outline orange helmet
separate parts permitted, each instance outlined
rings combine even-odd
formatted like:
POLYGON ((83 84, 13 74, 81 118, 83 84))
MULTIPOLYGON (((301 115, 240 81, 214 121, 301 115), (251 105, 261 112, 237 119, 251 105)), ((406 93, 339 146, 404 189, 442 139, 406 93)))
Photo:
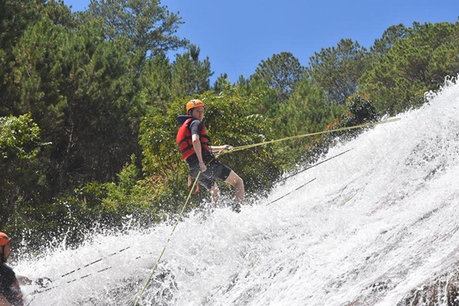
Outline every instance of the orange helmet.
POLYGON ((187 102, 186 109, 187 113, 192 109, 196 108, 197 107, 201 107, 199 106, 205 107, 204 103, 200 100, 195 99, 193 100, 189 100, 191 101, 187 102))
POLYGON ((0 233, 0 247, 7 245, 10 241, 11 240, 5 233, 1 232, 0 233))

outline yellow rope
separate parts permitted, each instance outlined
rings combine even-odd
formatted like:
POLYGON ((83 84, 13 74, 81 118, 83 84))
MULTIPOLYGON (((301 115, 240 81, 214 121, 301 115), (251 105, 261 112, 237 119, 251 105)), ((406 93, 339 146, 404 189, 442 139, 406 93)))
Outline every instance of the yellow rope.
POLYGON ((191 197, 192 192, 196 186, 199 177, 201 173, 201 171, 200 171, 197 176, 190 190, 187 198, 184 205, 174 226, 164 247, 161 253, 156 262, 156 263, 145 284, 134 304, 134 306, 137 306, 146 289, 151 281, 152 278, 162 258, 162 257, 166 250, 167 246, 171 240, 171 238, 177 227, 187 206, 189 201, 191 197))
POLYGON ((336 129, 311 133, 300 135, 292 136, 280 139, 272 140, 259 143, 246 145, 235 147, 230 151, 224 151, 221 153, 230 152, 234 152, 243 150, 259 146, 264 145, 280 142, 293 139, 297 139, 302 138, 319 135, 336 132, 340 131, 356 129, 366 127, 378 125, 393 122, 400 120, 400 118, 395 118, 388 120, 379 122, 363 124, 355 126, 347 127, 340 128, 336 129))

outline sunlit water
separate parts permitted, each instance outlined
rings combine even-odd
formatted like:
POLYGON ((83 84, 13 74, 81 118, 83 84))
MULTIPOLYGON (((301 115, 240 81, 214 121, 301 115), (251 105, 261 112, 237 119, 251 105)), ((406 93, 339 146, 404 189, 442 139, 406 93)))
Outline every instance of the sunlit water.
MULTIPOLYGON (((350 142, 333 148, 324 159, 352 148, 349 152, 291 178, 274 190, 269 198, 243 208, 240 215, 222 207, 207 215, 189 216, 178 225, 156 272, 141 301, 141 305, 343 305, 358 301, 360 305, 395 305, 413 289, 436 276, 450 271, 459 260, 459 85, 449 84, 423 108, 402 114, 399 121, 377 126, 350 142), (313 179, 311 183, 272 204, 274 200, 313 179)), ((172 230, 172 224, 163 224, 142 232, 134 230, 122 235, 95 235, 92 240, 76 250, 54 249, 42 259, 20 262, 14 267, 17 273, 35 279, 46 276, 52 280, 51 290, 39 293, 33 291, 43 289, 35 285, 22 287, 29 305, 132 305, 146 281, 172 230), (61 275, 79 268, 81 269, 65 277, 61 275), (102 258, 100 262, 84 266, 102 258)))

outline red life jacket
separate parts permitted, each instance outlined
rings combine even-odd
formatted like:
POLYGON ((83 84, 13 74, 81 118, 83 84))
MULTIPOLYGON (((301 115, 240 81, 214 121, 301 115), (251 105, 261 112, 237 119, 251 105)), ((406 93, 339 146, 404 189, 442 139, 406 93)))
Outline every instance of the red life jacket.
MULTIPOLYGON (((192 137, 190 127, 191 122, 197 119, 194 118, 188 118, 183 124, 178 131, 176 139, 179 149, 182 154, 183 161, 192 156, 195 152, 192 142, 192 137)), ((199 135, 200 140, 202 149, 206 151, 210 152, 209 144, 210 140, 206 132, 206 128, 204 124, 202 124, 202 129, 199 135)))

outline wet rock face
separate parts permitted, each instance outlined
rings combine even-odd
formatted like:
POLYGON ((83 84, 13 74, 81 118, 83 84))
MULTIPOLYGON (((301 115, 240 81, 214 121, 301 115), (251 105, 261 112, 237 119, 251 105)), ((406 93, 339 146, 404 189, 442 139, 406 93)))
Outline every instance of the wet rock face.
POLYGON ((413 289, 408 296, 402 299, 397 305, 398 306, 418 305, 433 306, 439 305, 452 306, 459 306, 459 267, 454 272, 445 274, 438 277, 428 284, 426 284, 419 288, 413 289))
MULTIPOLYGON (((458 266, 454 272, 444 274, 433 279, 429 282, 422 285, 414 289, 397 303, 396 306, 459 306, 459 263, 458 266)), ((351 302, 344 304, 346 306, 368 306, 377 304, 382 301, 389 291, 398 286, 389 279, 385 281, 378 281, 364 289, 361 296, 351 302)))

